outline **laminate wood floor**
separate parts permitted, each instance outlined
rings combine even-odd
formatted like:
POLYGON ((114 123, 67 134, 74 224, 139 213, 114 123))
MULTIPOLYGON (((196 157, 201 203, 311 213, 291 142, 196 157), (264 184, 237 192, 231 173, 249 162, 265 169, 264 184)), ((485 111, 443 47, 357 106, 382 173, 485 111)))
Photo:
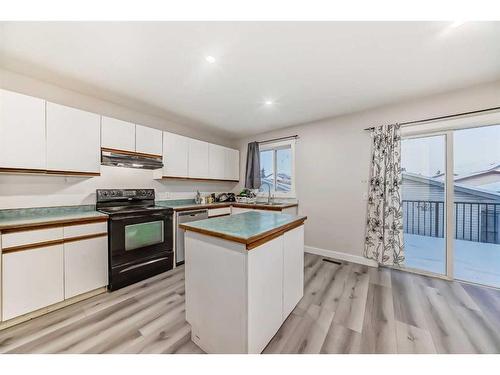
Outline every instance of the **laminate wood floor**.
MULTIPOLYGON (((323 261, 322 257, 306 253, 304 296, 265 349, 263 353, 500 353, 500 291, 492 289, 436 279, 384 268, 377 269, 345 262, 338 264, 323 261)), ((179 268, 112 293, 103 294, 7 329, 0 331, 0 352, 5 353, 203 353, 190 339, 190 326, 185 320, 184 267, 179 268)))

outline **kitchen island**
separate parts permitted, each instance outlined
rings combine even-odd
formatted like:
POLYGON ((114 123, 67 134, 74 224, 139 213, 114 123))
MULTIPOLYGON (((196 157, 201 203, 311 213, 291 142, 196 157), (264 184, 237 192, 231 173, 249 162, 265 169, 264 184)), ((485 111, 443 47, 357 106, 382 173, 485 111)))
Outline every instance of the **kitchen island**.
POLYGON ((261 353, 303 295, 304 223, 307 217, 292 215, 262 212, 246 212, 240 214, 203 220, 182 224, 181 228, 186 231, 185 240, 186 259, 185 266, 186 292, 186 318, 192 328, 192 340, 207 353, 261 353))

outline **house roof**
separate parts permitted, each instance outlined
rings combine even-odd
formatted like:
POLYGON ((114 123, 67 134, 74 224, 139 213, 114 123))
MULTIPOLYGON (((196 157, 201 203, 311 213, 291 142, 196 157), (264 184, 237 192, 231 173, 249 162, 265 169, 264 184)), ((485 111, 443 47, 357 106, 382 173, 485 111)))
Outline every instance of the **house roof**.
MULTIPOLYGON (((458 181, 472 177, 478 176, 484 174, 490 173, 492 172, 496 172, 500 173, 500 164, 494 164, 494 165, 482 170, 472 172, 465 174, 454 174, 454 181, 458 181)), ((432 178, 437 179, 444 177, 445 173, 444 172, 440 172, 433 176, 432 178)))
MULTIPOLYGON (((456 191, 477 196, 483 198, 496 200, 500 200, 500 193, 496 193, 475 187, 466 186, 464 185, 455 183, 454 187, 456 191)), ((407 172, 403 172, 402 175, 404 179, 406 179, 434 186, 439 187, 444 189, 444 182, 417 174, 407 172)))
POLYGON ((484 174, 495 172, 500 174, 500 164, 495 164, 495 165, 489 168, 483 170, 471 172, 472 173, 461 175, 459 175, 455 177, 455 181, 459 181, 465 179, 478 176, 484 174))

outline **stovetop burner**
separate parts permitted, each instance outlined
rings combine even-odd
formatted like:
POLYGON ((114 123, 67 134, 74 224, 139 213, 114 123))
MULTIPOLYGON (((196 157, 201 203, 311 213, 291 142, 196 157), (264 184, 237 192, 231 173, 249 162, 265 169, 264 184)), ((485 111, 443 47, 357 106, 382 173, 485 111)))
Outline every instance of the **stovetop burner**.
POLYGON ((98 211, 102 212, 109 215, 117 214, 130 213, 139 213, 159 211, 171 211, 172 209, 167 207, 159 206, 113 206, 111 207, 99 208, 98 211))
POLYGON ((171 208, 155 205, 155 194, 154 189, 97 189, 96 194, 97 200, 96 205, 96 209, 100 212, 110 215, 114 215, 136 213, 172 212, 171 208))

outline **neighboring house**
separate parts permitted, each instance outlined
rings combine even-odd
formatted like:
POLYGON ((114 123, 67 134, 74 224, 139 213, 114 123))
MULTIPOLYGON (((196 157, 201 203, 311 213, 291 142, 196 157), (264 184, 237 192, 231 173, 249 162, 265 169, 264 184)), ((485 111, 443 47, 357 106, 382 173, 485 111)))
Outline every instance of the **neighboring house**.
MULTIPOLYGON (((426 201, 444 201, 444 183, 435 177, 431 178, 420 175, 407 172, 403 172, 402 175, 403 180, 402 191, 403 200, 408 200, 415 201, 419 200, 426 201)), ((493 192, 477 187, 467 186, 459 182, 459 178, 455 178, 454 197, 456 202, 470 202, 493 203, 500 203, 500 193, 493 192)), ((500 180, 500 173, 497 180, 500 180)))
MULTIPOLYGON (((440 176, 431 178, 403 171, 402 178, 403 182, 402 189, 404 232, 409 233, 437 237, 443 237, 444 231, 444 183, 439 180, 440 176)), ((493 192, 455 182, 454 191, 455 229, 455 237, 459 239, 482 242, 500 243, 500 193, 493 192)), ((473 176, 479 181, 488 174, 480 175, 473 176)), ((472 175, 463 178, 472 181, 472 175)))

